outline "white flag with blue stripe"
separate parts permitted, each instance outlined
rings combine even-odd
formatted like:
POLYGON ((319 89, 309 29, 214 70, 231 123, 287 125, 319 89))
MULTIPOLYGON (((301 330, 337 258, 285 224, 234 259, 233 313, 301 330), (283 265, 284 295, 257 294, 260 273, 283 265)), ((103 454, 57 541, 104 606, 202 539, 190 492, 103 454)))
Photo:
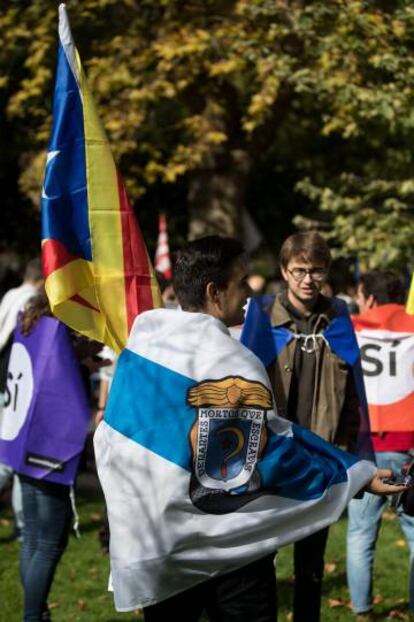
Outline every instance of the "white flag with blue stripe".
POLYGON ((205 314, 159 309, 144 313, 136 319, 126 348, 120 356, 105 416, 95 435, 95 448, 99 475, 107 502, 110 528, 111 569, 116 609, 126 611, 156 603, 212 577, 232 571, 274 551, 280 546, 300 539, 337 520, 348 502, 375 474, 375 466, 343 452, 311 433, 277 416, 266 371, 259 359, 231 336, 228 330, 219 320, 205 314))

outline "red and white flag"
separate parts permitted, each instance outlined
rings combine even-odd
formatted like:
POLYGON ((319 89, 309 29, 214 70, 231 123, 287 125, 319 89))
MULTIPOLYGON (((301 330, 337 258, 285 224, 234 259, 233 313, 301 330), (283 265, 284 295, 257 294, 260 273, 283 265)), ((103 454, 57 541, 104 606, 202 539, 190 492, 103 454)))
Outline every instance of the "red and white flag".
POLYGON ((164 277, 169 280, 172 278, 172 272, 168 239, 167 224, 165 214, 159 214, 159 232, 154 264, 156 270, 163 274, 164 277))
POLYGON ((414 430, 414 318, 406 313, 403 305, 388 304, 379 306, 352 318, 361 353, 364 380, 369 408, 370 425, 373 432, 398 432, 414 430))

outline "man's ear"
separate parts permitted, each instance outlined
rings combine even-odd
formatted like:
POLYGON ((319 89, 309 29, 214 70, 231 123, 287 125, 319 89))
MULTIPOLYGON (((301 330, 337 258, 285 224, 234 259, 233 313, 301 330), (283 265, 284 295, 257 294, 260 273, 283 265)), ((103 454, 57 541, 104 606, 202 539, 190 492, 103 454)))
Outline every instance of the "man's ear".
POLYGON ((206 287, 206 301, 212 303, 217 303, 219 299, 219 291, 216 284, 213 282, 209 282, 206 287))
POLYGON ((283 278, 286 282, 288 279, 288 273, 285 267, 280 266, 280 270, 283 278))

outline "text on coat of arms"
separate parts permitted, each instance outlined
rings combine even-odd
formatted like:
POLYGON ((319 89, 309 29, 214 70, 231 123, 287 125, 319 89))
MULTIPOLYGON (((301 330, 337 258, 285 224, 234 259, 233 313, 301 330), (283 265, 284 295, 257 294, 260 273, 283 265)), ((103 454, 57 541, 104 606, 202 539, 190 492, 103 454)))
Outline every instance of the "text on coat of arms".
POLYGON ((190 388, 187 395, 187 401, 189 405, 198 409, 198 416, 191 430, 190 439, 193 454, 194 472, 200 484, 206 488, 225 491, 229 491, 248 486, 253 475, 257 461, 263 452, 267 439, 265 412, 273 408, 272 397, 268 388, 260 382, 246 379, 239 376, 230 376, 219 380, 206 380, 190 388))

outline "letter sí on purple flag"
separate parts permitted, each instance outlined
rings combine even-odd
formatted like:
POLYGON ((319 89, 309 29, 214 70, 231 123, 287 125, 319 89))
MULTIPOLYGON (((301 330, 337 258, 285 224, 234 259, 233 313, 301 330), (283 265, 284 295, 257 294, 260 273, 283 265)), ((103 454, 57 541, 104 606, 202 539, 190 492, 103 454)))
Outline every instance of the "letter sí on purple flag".
POLYGON ((9 364, 5 402, 0 414, 0 460, 13 468, 17 473, 62 484, 71 485, 75 478, 88 427, 90 412, 85 388, 68 330, 63 324, 51 317, 42 317, 29 335, 24 335, 16 328, 9 364))

